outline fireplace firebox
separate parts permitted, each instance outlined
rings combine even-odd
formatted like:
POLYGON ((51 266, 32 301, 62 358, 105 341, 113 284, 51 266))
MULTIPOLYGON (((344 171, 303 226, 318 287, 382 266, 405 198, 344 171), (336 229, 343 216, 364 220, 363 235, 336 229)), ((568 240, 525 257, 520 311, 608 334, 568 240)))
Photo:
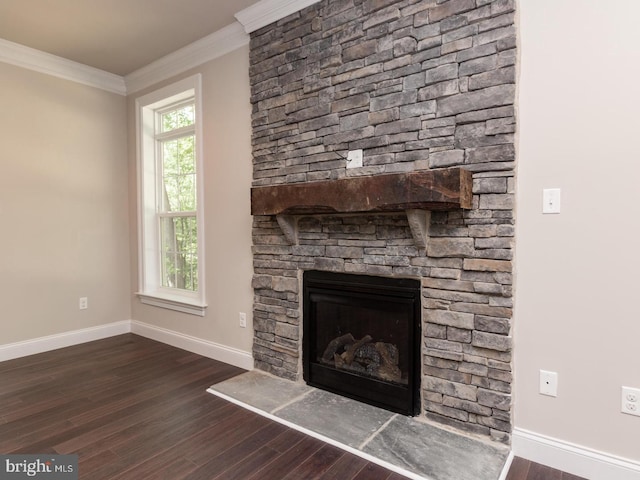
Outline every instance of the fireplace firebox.
POLYGON ((412 416, 419 413, 420 351, 421 312, 419 280, 368 276, 318 271, 305 271, 303 277, 303 369, 305 381, 310 385, 399 413, 412 416))

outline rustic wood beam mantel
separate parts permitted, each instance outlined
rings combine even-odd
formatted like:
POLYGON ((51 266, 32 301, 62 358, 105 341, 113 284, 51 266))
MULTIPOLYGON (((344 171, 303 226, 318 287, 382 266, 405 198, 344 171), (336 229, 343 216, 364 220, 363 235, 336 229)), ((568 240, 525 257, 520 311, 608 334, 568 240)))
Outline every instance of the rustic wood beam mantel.
POLYGON ((373 213, 406 211, 410 226, 417 244, 423 249, 426 245, 430 214, 432 210, 470 209, 472 205, 472 173, 461 168, 444 169, 341 179, 337 180, 295 184, 255 187, 251 189, 251 215, 276 215, 278 222, 289 242, 297 244, 297 219, 300 215, 373 213))
POLYGON ((296 215, 346 213, 369 213, 403 211, 409 209, 436 210, 446 210, 460 208, 470 209, 472 205, 472 183, 471 172, 460 168, 444 169, 410 172, 304 183, 257 187, 251 188, 251 215, 296 215))

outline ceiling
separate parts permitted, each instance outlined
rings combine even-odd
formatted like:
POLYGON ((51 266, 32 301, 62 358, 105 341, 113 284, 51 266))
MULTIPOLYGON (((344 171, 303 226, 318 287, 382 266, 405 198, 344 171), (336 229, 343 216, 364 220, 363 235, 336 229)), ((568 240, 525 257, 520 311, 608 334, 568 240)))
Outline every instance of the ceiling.
POLYGON ((156 60, 235 22, 234 14, 260 0, 24 0, 0 0, 0 38, 100 69, 117 75, 124 76, 156 60))

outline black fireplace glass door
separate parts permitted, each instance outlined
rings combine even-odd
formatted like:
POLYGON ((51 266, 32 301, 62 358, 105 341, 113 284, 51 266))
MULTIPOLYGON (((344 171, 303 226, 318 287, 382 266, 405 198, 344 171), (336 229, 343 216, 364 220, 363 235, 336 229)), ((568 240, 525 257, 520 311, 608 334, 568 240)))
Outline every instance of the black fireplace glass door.
POLYGON ((418 280, 391 278, 309 271, 304 274, 303 325, 303 359, 305 380, 311 385, 394 411, 410 415, 417 414, 419 386, 420 285, 418 280))

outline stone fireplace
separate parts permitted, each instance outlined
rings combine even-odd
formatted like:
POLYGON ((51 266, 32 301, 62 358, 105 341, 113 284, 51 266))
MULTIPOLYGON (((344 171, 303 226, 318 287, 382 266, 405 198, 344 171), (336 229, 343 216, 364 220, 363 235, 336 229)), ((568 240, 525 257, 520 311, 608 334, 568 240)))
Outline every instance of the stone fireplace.
MULTIPOLYGON (((253 111, 254 196, 252 200, 254 272, 254 354, 255 367, 295 381, 303 381, 303 344, 306 325, 303 313, 303 274, 312 271, 418 281, 420 291, 419 414, 462 430, 509 442, 511 427, 511 347, 513 224, 516 41, 513 0, 324 0, 251 34, 250 69, 253 111), (392 209, 359 207, 354 211, 332 205, 302 204, 316 192, 316 185, 350 180, 387 178, 422 173, 439 177, 450 170, 469 172, 471 189, 468 206, 428 195, 416 203, 406 199, 392 209), (291 186, 304 189, 293 203, 278 210, 261 209, 273 191, 280 194, 291 186), (363 148, 363 168, 347 169, 346 152, 363 148), (265 187, 269 195, 258 198, 265 187)), ((427 187, 449 192, 439 181, 427 187)))

